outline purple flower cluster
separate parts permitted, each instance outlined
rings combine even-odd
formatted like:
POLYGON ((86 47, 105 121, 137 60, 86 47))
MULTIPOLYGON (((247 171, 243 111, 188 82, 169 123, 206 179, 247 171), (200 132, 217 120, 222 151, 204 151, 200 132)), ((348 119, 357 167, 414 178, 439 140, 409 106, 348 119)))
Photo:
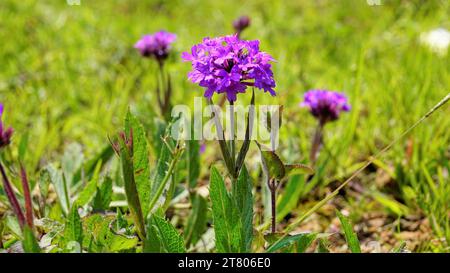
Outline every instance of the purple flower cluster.
POLYGON ((323 124, 329 121, 333 121, 338 119, 340 112, 345 111, 349 111, 351 108, 346 96, 343 94, 336 92, 324 90, 310 90, 304 94, 304 100, 301 104, 301 106, 309 108, 311 114, 317 118, 323 124))
POLYGON ((151 57, 155 58, 158 62, 162 63, 167 57, 171 48, 171 44, 176 40, 176 35, 165 31, 160 31, 150 35, 145 35, 133 46, 138 49, 142 56, 147 57, 151 57))
POLYGON ((13 132, 13 129, 10 127, 5 130, 2 120, 3 111, 4 109, 3 104, 0 103, 0 148, 2 148, 6 146, 10 143, 13 132))
POLYGON ((227 97, 230 102, 236 100, 237 93, 244 93, 248 86, 253 86, 268 92, 273 96, 277 95, 273 89, 275 86, 271 64, 274 59, 268 54, 259 50, 259 40, 246 41, 248 40, 241 40, 236 35, 214 38, 205 38, 202 43, 193 46, 190 53, 184 52, 181 57, 186 61, 192 62, 192 71, 187 75, 193 83, 197 83, 202 87, 206 88, 204 96, 210 99, 214 93, 226 93, 227 97))

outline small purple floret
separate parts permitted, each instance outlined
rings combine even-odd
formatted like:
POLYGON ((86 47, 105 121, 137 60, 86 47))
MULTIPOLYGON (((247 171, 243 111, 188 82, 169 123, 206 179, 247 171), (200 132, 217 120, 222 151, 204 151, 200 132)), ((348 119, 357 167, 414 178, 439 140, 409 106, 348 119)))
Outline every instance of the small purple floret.
POLYGON ((349 111, 351 108, 347 98, 344 94, 336 92, 324 90, 310 90, 304 94, 304 101, 299 105, 309 108, 311 114, 317 118, 323 124, 329 121, 333 121, 339 118, 340 112, 345 111, 349 111))
POLYGON ((152 57, 156 59, 160 63, 165 60, 168 56, 171 48, 171 44, 176 40, 176 35, 165 31, 160 31, 150 35, 145 35, 133 46, 138 49, 142 56, 147 57, 152 57))
POLYGON ((270 93, 273 96, 277 95, 274 90, 275 85, 271 63, 275 60, 268 54, 259 50, 259 40, 246 41, 248 40, 241 40, 235 35, 215 38, 205 38, 202 43, 192 46, 191 53, 185 52, 181 55, 183 59, 192 63, 192 70, 188 75, 188 79, 206 89, 204 96, 210 99, 214 93, 226 93, 227 97, 229 101, 235 101, 237 93, 244 93, 249 85, 270 93))
POLYGON ((3 111, 4 109, 3 104, 0 103, 0 149, 10 144, 12 135, 13 135, 13 128, 10 127, 5 130, 2 120, 3 111))

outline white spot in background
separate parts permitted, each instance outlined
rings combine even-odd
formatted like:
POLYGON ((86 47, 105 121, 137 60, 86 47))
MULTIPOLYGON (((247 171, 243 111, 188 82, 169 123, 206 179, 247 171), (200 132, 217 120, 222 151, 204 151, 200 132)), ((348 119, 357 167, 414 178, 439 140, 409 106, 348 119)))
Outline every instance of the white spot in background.
POLYGON ((380 6, 381 4, 381 0, 366 0, 367 4, 371 6, 380 6))
POLYGON ((438 54, 439 55, 444 56, 447 54, 447 50, 450 44, 450 32, 447 30, 443 28, 438 28, 431 31, 421 34, 420 39, 421 42, 428 47, 434 52, 438 54))
POLYGON ((72 6, 76 5, 80 6, 78 5, 81 5, 81 0, 66 0, 67 4, 72 6))

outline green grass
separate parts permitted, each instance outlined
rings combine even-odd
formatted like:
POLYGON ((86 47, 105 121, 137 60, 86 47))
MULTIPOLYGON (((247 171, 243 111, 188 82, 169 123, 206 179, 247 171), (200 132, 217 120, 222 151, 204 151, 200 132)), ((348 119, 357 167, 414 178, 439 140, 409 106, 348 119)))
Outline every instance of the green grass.
MULTIPOLYGON (((259 104, 283 104, 285 111, 278 154, 287 162, 307 162, 315 121, 299 104, 305 91, 316 87, 344 91, 351 98, 352 110, 338 121, 326 126, 325 134, 326 148, 319 158, 319 164, 323 170, 301 194, 302 200, 319 201, 333 184, 344 181, 364 160, 381 149, 410 126, 450 91, 450 63, 448 55, 441 58, 419 43, 420 33, 438 27, 450 28, 450 3, 446 1, 382 1, 382 6, 370 6, 364 1, 168 1, 81 1, 81 6, 69 6, 63 1, 21 1, 5 0, 0 2, 0 101, 6 105, 4 121, 15 128, 14 142, 8 158, 17 158, 20 139, 28 135, 27 150, 24 161, 32 180, 36 181, 40 169, 51 162, 59 162, 66 147, 73 142, 81 144, 84 158, 91 158, 108 145, 107 136, 120 131, 128 107, 135 113, 151 135, 150 127, 157 108, 154 91, 156 64, 140 57, 132 46, 142 34, 164 29, 176 33, 178 38, 168 65, 174 88, 172 102, 193 105, 193 96, 201 96, 202 90, 185 78, 191 66, 181 61, 180 54, 206 36, 217 36, 232 33, 231 21, 244 13, 252 17, 252 26, 242 34, 245 39, 259 39, 263 50, 270 53, 277 61, 274 66, 278 97, 273 98, 258 91, 256 99, 259 104)), ((381 211, 395 218, 406 214, 425 215, 431 224, 434 238, 442 242, 437 245, 425 242, 421 251, 449 251, 450 235, 449 213, 450 195, 449 173, 450 113, 447 105, 395 146, 379 161, 357 179, 366 191, 361 196, 345 195, 343 204, 352 212, 354 224, 369 210, 381 211), (376 170, 387 172, 391 181, 385 188, 376 183, 376 170), (412 153, 407 156, 408 144, 412 153)), ((258 184, 259 164, 257 148, 252 146, 247 165, 258 184)), ((305 212, 307 207, 295 203, 294 216, 305 212)), ((209 165, 202 164, 202 178, 209 177, 209 165)), ((209 162, 215 160, 210 151, 201 159, 209 162)), ((251 100, 249 93, 241 97, 251 100)), ((154 161, 157 157, 153 152, 150 156, 154 161)))

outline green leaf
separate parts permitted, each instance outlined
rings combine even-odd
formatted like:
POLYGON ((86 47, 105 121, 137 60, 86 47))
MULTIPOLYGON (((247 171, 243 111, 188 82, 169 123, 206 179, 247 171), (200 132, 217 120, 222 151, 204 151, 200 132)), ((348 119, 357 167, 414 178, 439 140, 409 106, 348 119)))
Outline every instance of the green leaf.
POLYGON ((112 199, 113 191, 113 183, 112 179, 108 176, 106 177, 105 177, 102 183, 98 188, 97 186, 97 193, 94 199, 93 205, 93 209, 96 210, 107 210, 112 199))
POLYGON ((160 202, 162 193, 161 189, 165 189, 170 178, 166 178, 166 176, 170 176, 169 172, 169 168, 172 155, 167 145, 163 145, 160 152, 160 156, 158 159, 156 167, 153 171, 151 177, 151 198, 149 210, 153 210, 163 204, 165 202, 160 202))
POLYGON ((277 203, 277 221, 280 221, 294 209, 296 208, 302 193, 304 189, 305 181, 305 176, 297 175, 293 175, 286 184, 286 186, 282 194, 277 203))
POLYGON ((251 99, 249 112, 247 116, 247 122, 245 138, 238 155, 236 162, 236 172, 238 172, 239 173, 241 169, 244 164, 244 161, 251 143, 251 139, 253 131, 253 127, 255 111, 255 100, 254 89, 252 92, 252 97, 251 99))
POLYGON ((355 234, 351 225, 349 221, 342 213, 337 210, 336 209, 336 213, 341 223, 342 228, 347 242, 350 249, 353 253, 361 253, 361 250, 359 241, 356 234, 355 234))
POLYGON ((64 237, 66 242, 75 241, 81 244, 82 244, 83 232, 82 222, 78 213, 78 206, 74 205, 71 210, 66 222, 64 233, 64 237))
POLYGON ((241 223, 239 220, 239 213, 225 186, 224 181, 215 167, 211 167, 210 186, 210 196, 212 203, 212 207, 213 219, 216 243, 216 248, 218 252, 239 252, 242 238, 240 233, 241 229, 241 223))
POLYGON ((205 231, 207 227, 207 200, 198 194, 197 194, 192 196, 191 200, 192 204, 192 209, 187 222, 184 234, 186 245, 195 245, 201 237, 205 231))
POLYGON ((7 216, 5 222, 6 227, 14 234, 18 237, 22 237, 23 235, 23 234, 18 221, 16 217, 12 216, 7 216))
POLYGON ((195 188, 200 172, 200 154, 199 156, 200 148, 199 141, 197 140, 190 140, 186 141, 186 155, 187 161, 186 159, 188 174, 188 185, 190 189, 191 189, 195 188))
POLYGON ((80 193, 76 201, 74 202, 79 206, 84 206, 88 204, 94 197, 97 191, 97 188, 99 173, 103 162, 99 161, 95 169, 93 177, 87 184, 80 193))
POLYGON ((282 249, 290 246, 296 243, 300 246, 300 250, 304 250, 302 252, 310 245, 315 238, 317 234, 309 233, 300 233, 302 234, 290 235, 289 235, 280 240, 275 240, 275 243, 270 246, 265 252, 272 253, 282 249))
POLYGON ((285 177, 286 173, 284 164, 275 152, 268 150, 267 150, 261 146, 258 142, 256 142, 261 154, 261 159, 263 167, 263 169, 268 175, 270 179, 274 178, 278 180, 280 180, 285 177))
MULTIPOLYGON (((159 240, 161 246, 165 252, 172 253, 185 253, 186 251, 184 242, 183 238, 173 226, 168 222, 162 218, 155 215, 153 215, 150 220, 151 224, 151 228, 155 230, 150 234, 156 235, 159 240)), ((156 241, 154 237, 153 239, 148 239, 151 241, 156 241)))
POLYGON ((151 218, 148 222, 147 231, 147 236, 145 240, 144 239, 143 252, 146 253, 161 253, 164 251, 162 243, 159 237, 159 234, 157 230, 152 224, 151 218))
POLYGON ((307 248, 311 246, 311 245, 317 237, 317 234, 315 233, 308 233, 310 234, 305 234, 305 236, 300 237, 298 241, 296 242, 297 246, 296 250, 298 254, 299 253, 304 253, 307 249, 307 248))
POLYGON ((52 184, 54 185, 56 193, 60 202, 61 208, 65 215, 69 214, 70 202, 70 197, 69 188, 67 184, 67 181, 63 176, 60 170, 58 170, 52 165, 50 165, 45 169, 49 172, 52 184))
POLYGON ((26 253, 39 253, 42 251, 41 250, 35 237, 32 230, 29 226, 25 225, 23 230, 23 234, 24 238, 22 242, 23 248, 26 253))
POLYGON ((232 185, 232 198, 234 202, 234 208, 238 210, 239 215, 238 220, 240 223, 241 230, 240 231, 241 241, 240 252, 250 252, 253 236, 253 202, 252 189, 253 187, 251 179, 244 164, 237 181, 232 185))
POLYGON ((125 129, 126 135, 130 135, 131 130, 132 132, 133 148, 133 155, 132 155, 134 170, 134 177, 140 202, 142 207, 142 211, 143 215, 147 215, 148 207, 150 200, 150 177, 149 156, 147 140, 144 128, 137 118, 128 111, 125 120, 125 129))
POLYGON ((143 215, 142 213, 140 201, 135 181, 133 162, 130 152, 127 146, 123 140, 119 138, 120 152, 120 157, 122 166, 122 170, 124 182, 126 196, 130 212, 134 220, 137 230, 138 235, 141 239, 145 239, 145 228, 143 215))
POLYGON ((111 241, 110 247, 109 247, 111 252, 118 252, 130 249, 135 248, 138 242, 138 238, 136 237, 129 238, 124 236, 117 235, 113 235, 111 241))

